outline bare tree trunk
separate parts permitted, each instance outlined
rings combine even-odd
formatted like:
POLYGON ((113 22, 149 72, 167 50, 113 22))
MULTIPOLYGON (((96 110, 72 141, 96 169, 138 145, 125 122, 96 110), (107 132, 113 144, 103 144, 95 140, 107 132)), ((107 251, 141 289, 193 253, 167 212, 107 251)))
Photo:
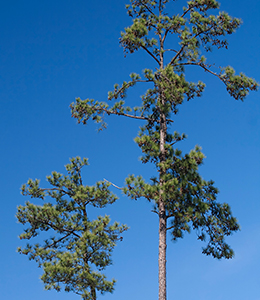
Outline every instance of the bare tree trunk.
MULTIPOLYGON (((159 300, 166 300, 166 246, 167 248, 166 240, 167 224, 167 220, 164 199, 163 194, 163 190, 164 178, 165 172, 163 166, 160 169, 160 195, 158 204, 159 214, 159 255, 158 259, 159 269, 159 300)), ((163 110, 164 102, 164 98, 162 93, 161 95, 161 99, 160 103, 162 107, 161 109, 160 124, 160 163, 165 162, 166 158, 165 151, 165 144, 167 127, 165 114, 163 110)))
POLYGON ((159 255, 158 259, 159 269, 159 300, 166 300, 166 218, 164 205, 163 200, 159 200, 159 255))
MULTIPOLYGON (((158 204, 159 214, 159 244, 158 265, 159 273, 158 271, 159 291, 159 300, 166 300, 167 296, 166 291, 166 246, 167 248, 166 240, 167 224, 167 220, 164 199, 163 192, 163 188, 165 171, 163 167, 160 167, 160 192, 159 190, 160 195, 158 204)), ((161 163, 165 162, 166 160, 165 146, 167 129, 166 117, 164 108, 165 104, 165 100, 163 90, 161 90, 159 95, 160 115, 160 156, 159 158, 161 163)), ((160 43, 160 70, 162 71, 164 67, 164 56, 163 52, 164 46, 164 37, 163 39, 160 29, 158 32, 160 43)), ((162 4, 162 0, 159 0, 159 14, 161 17, 163 7, 162 4)))

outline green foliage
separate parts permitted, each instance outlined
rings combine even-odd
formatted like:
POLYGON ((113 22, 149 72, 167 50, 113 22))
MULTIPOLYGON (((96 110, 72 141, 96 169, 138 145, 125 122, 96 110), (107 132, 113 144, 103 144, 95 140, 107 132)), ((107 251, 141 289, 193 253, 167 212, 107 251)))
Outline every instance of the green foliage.
POLYGON ((188 1, 187 6, 183 8, 183 12, 173 15, 166 11, 166 6, 169 1, 139 1, 130 0, 131 4, 126 6, 128 14, 133 20, 133 24, 125 29, 121 34, 120 43, 124 49, 125 53, 132 53, 140 49, 144 49, 157 65, 156 69, 145 70, 143 76, 133 73, 129 82, 124 82, 120 88, 117 83, 113 91, 109 92, 108 101, 115 100, 114 104, 110 106, 105 102, 101 102, 90 99, 82 100, 78 98, 75 103, 71 104, 72 115, 85 125, 90 118, 101 124, 100 129, 106 128, 103 116, 113 114, 127 116, 154 122, 158 121, 154 112, 159 108, 158 95, 163 91, 174 113, 178 111, 177 106, 182 103, 185 98, 189 100, 201 96, 205 86, 203 82, 194 83, 185 81, 185 67, 194 65, 217 77, 224 83, 229 94, 237 100, 243 100, 250 90, 256 90, 258 85, 255 80, 242 74, 236 75, 231 67, 220 68, 219 72, 212 72, 210 64, 207 64, 205 54, 214 47, 221 48, 228 48, 228 42, 224 37, 235 32, 241 23, 239 19, 230 17, 226 12, 220 12, 214 16, 208 12, 219 8, 219 2, 211 0, 198 0, 188 1), (123 100, 126 96, 127 90, 139 82, 150 82, 154 83, 154 88, 147 91, 143 98, 142 106, 137 108, 126 106, 123 100), (169 34, 175 35, 179 42, 170 49, 165 49, 165 43, 169 34), (163 56, 165 52, 175 53, 167 63, 163 56), (134 114, 129 114, 134 110, 134 114))
MULTIPOLYGON (((132 199, 144 198, 153 204, 153 212, 159 215, 159 300, 166 300, 166 233, 170 233, 173 241, 183 237, 184 233, 195 230, 200 241, 208 242, 201 252, 216 258, 232 258, 234 252, 225 241, 225 237, 240 229, 237 221, 232 215, 230 207, 225 203, 219 204, 216 199, 218 192, 213 181, 206 181, 199 175, 199 168, 205 157, 198 145, 185 155, 175 145, 185 139, 186 135, 170 131, 175 117, 184 101, 189 101, 202 96, 206 83, 187 81, 185 75, 187 68, 191 66, 202 69, 222 82, 230 96, 236 100, 244 101, 249 91, 257 91, 258 85, 255 80, 241 73, 237 76, 232 66, 222 67, 216 72, 207 61, 207 53, 215 48, 228 48, 227 35, 233 34, 241 24, 241 20, 230 16, 225 12, 219 11, 219 2, 214 0, 189 0, 183 10, 174 14, 166 9, 168 2, 174 4, 175 0, 130 0, 130 4, 126 5, 127 13, 133 20, 132 24, 121 33, 120 42, 126 55, 143 49, 154 63, 141 74, 132 73, 129 80, 120 84, 115 84, 106 101, 99 101, 92 99, 81 100, 79 97, 71 106, 72 116, 85 125, 90 119, 98 124, 100 131, 106 127, 105 117, 112 114, 144 121, 135 140, 142 152, 141 163, 152 163, 158 174, 147 183, 142 176, 129 175, 122 191, 132 199), (142 97, 140 106, 127 105, 127 90, 139 83, 149 83, 149 87, 142 97), (170 34, 175 37, 169 41, 178 41, 173 45, 168 43, 170 34)), ((81 170, 87 164, 87 160, 76 157, 66 167, 68 175, 53 172, 47 179, 51 187, 45 189, 39 187, 39 180, 29 180, 22 188, 22 194, 43 200, 48 196, 53 200, 38 206, 27 201, 25 206, 18 206, 17 218, 19 222, 28 226, 19 238, 29 240, 43 232, 52 232, 53 236, 47 239, 41 244, 29 244, 24 248, 17 249, 20 253, 28 255, 30 260, 35 260, 44 271, 42 278, 46 289, 72 291, 86 300, 96 300, 96 293, 113 292, 115 280, 109 281, 102 272, 111 262, 111 252, 127 227, 117 223, 111 224, 108 216, 99 217, 95 220, 90 220, 86 210, 88 206, 100 208, 112 203, 118 198, 109 191, 110 184, 106 182, 99 182, 94 186, 85 186, 82 181, 81 170)))
POLYGON ((166 228, 171 232, 173 240, 183 236, 184 232, 192 228, 199 232, 198 237, 201 241, 208 237, 208 243, 203 253, 219 258, 232 258, 233 252, 225 242, 224 237, 239 229, 236 219, 232 215, 228 205, 216 203, 217 189, 213 186, 213 182, 203 180, 197 171, 202 162, 204 157, 198 146, 184 157, 174 145, 184 139, 186 135, 171 134, 170 127, 173 122, 173 117, 178 111, 182 103, 201 96, 206 85, 202 82, 190 82, 185 79, 185 74, 187 66, 195 66, 202 69, 222 81, 231 97, 243 101, 250 90, 256 90, 258 85, 254 79, 248 77, 243 74, 237 75, 232 67, 221 67, 218 72, 212 72, 210 64, 206 63, 206 54, 214 48, 228 48, 228 43, 225 37, 233 33, 241 25, 241 20, 231 17, 225 12, 220 11, 216 14, 210 14, 214 10, 218 10, 220 5, 216 0, 190 0, 181 12, 173 14, 166 9, 170 0, 130 0, 130 4, 126 5, 128 15, 133 19, 133 23, 121 33, 120 43, 126 54, 142 49, 153 59, 157 67, 144 70, 142 75, 132 74, 130 82, 124 82, 121 87, 117 84, 108 97, 109 102, 103 102, 77 99, 76 103, 71 104, 72 115, 85 125, 90 118, 101 123, 101 130, 106 126, 104 119, 105 115, 116 114, 145 121, 135 141, 142 150, 143 155, 141 159, 143 163, 154 163, 158 173, 158 178, 152 178, 151 183, 145 183, 142 177, 129 176, 126 180, 125 194, 134 199, 143 197, 155 203, 154 212, 159 213, 159 202, 163 200, 166 211, 165 218, 172 223, 166 228), (142 97, 142 104, 138 107, 130 107, 125 105, 125 101, 127 90, 139 82, 148 82, 153 85, 142 97), (169 35, 174 35, 178 42, 169 49, 165 46, 169 35), (166 51, 173 54, 167 62, 165 56, 166 51), (110 106, 111 101, 115 102, 110 106))
POLYGON ((126 225, 120 225, 116 222, 111 225, 109 216, 98 216, 96 220, 89 220, 87 208, 91 206, 101 208, 116 201, 117 197, 109 191, 110 184, 106 182, 97 182, 95 186, 83 185, 81 173, 81 169, 88 164, 87 159, 71 158, 71 163, 66 165, 67 175, 54 172, 47 179, 51 188, 39 188, 39 180, 28 180, 27 184, 23 185, 21 190, 23 195, 43 200, 47 197, 51 197, 51 202, 47 202, 42 205, 37 205, 27 201, 24 207, 19 205, 17 215, 18 222, 28 226, 20 236, 20 239, 30 240, 35 237, 39 236, 41 232, 47 232, 50 236, 41 244, 28 243, 25 248, 18 248, 18 252, 27 255, 30 260, 35 260, 44 272, 41 278, 47 290, 54 289, 59 291, 64 287, 65 291, 79 294, 85 300, 96 300, 96 292, 113 292, 115 280, 109 281, 102 272, 106 267, 112 263, 111 255, 117 241, 122 239, 121 233, 128 229, 126 225))
MULTIPOLYGON (((136 200, 142 197, 155 204, 153 212, 159 214, 158 205, 160 197, 160 191, 162 191, 166 210, 166 219, 170 221, 170 225, 166 228, 171 234, 173 241, 183 237, 183 232, 190 232, 191 228, 196 230, 199 240, 205 241, 208 237, 208 245, 203 249, 203 253, 207 254, 219 259, 223 257, 230 258, 233 256, 233 252, 229 245, 224 241, 224 237, 239 229, 239 225, 231 213, 230 207, 226 203, 220 204, 216 202, 216 198, 218 191, 214 186, 214 181, 204 181, 198 172, 198 166, 203 163, 204 156, 199 147, 196 147, 183 157, 180 150, 169 147, 169 154, 164 162, 156 162, 157 170, 164 170, 163 181, 162 186, 158 178, 152 178, 152 184, 145 183, 144 179, 140 176, 136 177, 132 175, 126 179, 126 186, 123 191, 127 195, 131 198, 136 200)), ((155 157, 151 159, 155 161, 155 157)))

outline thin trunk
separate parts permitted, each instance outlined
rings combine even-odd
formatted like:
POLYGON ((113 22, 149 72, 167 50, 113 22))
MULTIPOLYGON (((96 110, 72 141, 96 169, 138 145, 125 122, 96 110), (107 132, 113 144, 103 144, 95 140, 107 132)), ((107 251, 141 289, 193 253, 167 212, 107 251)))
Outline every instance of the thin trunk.
MULTIPOLYGON (((158 204, 159 214, 159 251, 158 260, 159 270, 158 274, 159 286, 159 300, 166 300, 167 297, 166 292, 166 249, 167 245, 166 241, 167 225, 167 221, 165 205, 163 192, 163 188, 165 177, 164 178, 165 172, 164 167, 160 167, 159 173, 160 179, 160 195, 158 204)), ((167 126, 165 110, 165 99, 164 95, 163 90, 160 90, 159 94, 160 124, 160 163, 166 162, 165 144, 166 140, 167 126)), ((161 29, 157 27, 158 29, 158 34, 160 42, 160 70, 162 71, 164 67, 164 56, 163 52, 164 46, 164 39, 162 35, 161 29)), ((159 14, 161 17, 163 8, 162 1, 163 0, 159 0, 159 14)))
POLYGON ((160 199, 159 202, 159 255, 158 259, 159 269, 159 300, 166 300, 166 224, 165 209, 164 204, 162 199, 160 199))
MULTIPOLYGON (((90 284, 90 288, 91 300, 97 300, 96 291, 96 290, 95 286, 90 284)), ((87 221, 87 212, 86 205, 83 210, 84 220, 87 221)), ((86 257, 84 257, 84 261, 87 267, 88 270, 89 268, 89 264, 87 263, 89 263, 86 257)), ((88 226, 87 228, 86 223, 84 226, 85 232, 88 231, 88 226)), ((81 183, 82 185, 82 182, 81 183)))
MULTIPOLYGON (((166 300, 167 296, 166 295, 166 247, 166 228, 167 228, 166 224, 167 220, 166 216, 165 205, 163 197, 163 190, 164 189, 160 188, 160 195, 158 204, 159 212, 159 255, 158 259, 159 271, 159 300, 166 300)), ((166 116, 164 110, 165 101, 163 91, 160 91, 160 97, 159 101, 160 105, 160 162, 165 162, 166 158, 165 153, 165 146, 167 127, 166 120, 166 116)), ((164 182, 164 178, 165 171, 161 166, 160 171, 160 187, 162 187, 164 182)), ((163 52, 161 51, 160 56, 160 69, 163 70, 164 63, 163 52)), ((159 35, 160 41, 160 46, 161 50, 163 49, 163 41, 160 33, 159 35)), ((160 3, 161 6, 161 0, 160 3)))
MULTIPOLYGON (((163 196, 163 191, 164 190, 160 189, 160 196, 158 205, 159 211, 159 256, 158 260, 159 266, 159 300, 166 300, 166 214, 164 201, 163 196)), ((160 141, 160 152, 161 156, 160 158, 160 162, 165 162, 165 149, 166 123, 166 118, 164 113, 161 113, 161 118, 160 141)), ((161 168, 160 173, 160 186, 162 186, 164 182, 163 176, 164 172, 161 168)))

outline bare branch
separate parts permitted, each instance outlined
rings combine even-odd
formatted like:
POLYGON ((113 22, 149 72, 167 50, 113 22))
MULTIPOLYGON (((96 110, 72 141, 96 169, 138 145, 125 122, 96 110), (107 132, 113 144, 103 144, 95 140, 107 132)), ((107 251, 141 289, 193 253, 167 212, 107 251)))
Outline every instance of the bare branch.
POLYGON ((188 62, 186 63, 181 63, 178 65, 194 65, 199 66, 205 70, 207 72, 208 72, 213 75, 217 77, 226 85, 226 83, 224 79, 218 74, 212 71, 204 64, 200 62, 194 63, 196 62, 188 62))
POLYGON ((166 228, 166 231, 170 230, 176 227, 175 226, 174 224, 173 226, 166 228))
POLYGON ((165 53, 167 51, 172 51, 176 53, 179 51, 172 49, 164 49, 165 53))
POLYGON ((149 51, 145 46, 141 45, 141 46, 151 57, 152 55, 152 59, 153 57, 160 66, 160 62, 156 57, 156 56, 149 51))
POLYGON ((193 7, 191 6, 185 11, 184 12, 181 16, 182 19, 193 7))
POLYGON ((174 62, 181 53, 185 47, 187 45, 184 44, 181 48, 172 59, 169 64, 170 65, 174 63, 174 62))
POLYGON ((118 189, 123 190, 123 188, 121 188, 109 181, 104 178, 104 181, 108 182, 110 184, 118 189))

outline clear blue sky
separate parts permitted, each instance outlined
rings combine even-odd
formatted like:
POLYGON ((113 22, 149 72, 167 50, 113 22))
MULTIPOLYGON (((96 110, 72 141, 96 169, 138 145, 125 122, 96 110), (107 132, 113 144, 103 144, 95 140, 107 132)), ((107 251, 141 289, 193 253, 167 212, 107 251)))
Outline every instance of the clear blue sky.
MULTIPOLYGON (((140 151, 133 141, 140 124, 134 120, 110 117, 108 129, 100 133, 96 133, 96 126, 91 123, 87 126, 77 125, 75 120, 70 117, 69 105, 77 97, 104 100, 114 84, 126 80, 131 72, 140 72, 146 67, 153 66, 151 60, 140 52, 125 58, 118 42, 121 30, 131 23, 124 10, 124 1, 57 0, 53 1, 12 0, 1 1, 0 22, 0 46, 1 156, 1 216, 0 227, 2 240, 0 254, 0 298, 4 300, 80 299, 77 295, 44 290, 39 278, 41 271, 34 262, 16 253, 16 248, 22 244, 17 237, 22 231, 22 226, 16 223, 15 215, 17 205, 25 203, 26 198, 20 195, 20 186, 30 178, 39 178, 44 186, 46 176, 55 170, 63 173, 69 158, 77 155, 89 158, 90 165, 85 172, 85 184, 92 184, 105 178, 121 186, 128 174, 142 174, 148 179, 156 171, 151 167, 142 165, 138 160, 140 151)), ((202 245, 193 233, 175 243, 169 241, 167 251, 168 287, 168 299, 189 300, 224 300, 228 299, 245 300, 260 300, 260 201, 259 197, 260 167, 260 110, 259 93, 251 93, 243 104, 229 97, 221 83, 205 73, 192 70, 188 76, 195 80, 203 79, 208 86, 203 97, 182 106, 172 129, 187 133, 188 138, 181 146, 186 152, 197 144, 201 145, 207 158, 201 172, 206 179, 213 179, 220 190, 219 202, 229 202, 243 229, 228 239, 235 251, 235 259, 228 261, 218 261, 200 254, 202 245)), ((117 278, 116 291, 99 298, 108 300, 157 299, 157 216, 152 214, 150 204, 143 200, 136 202, 119 195, 121 200, 99 214, 109 213, 112 219, 128 224, 131 228, 114 252, 114 265, 107 269, 108 276, 117 278)), ((220 9, 243 19, 244 24, 230 39, 229 50, 215 50, 210 56, 210 61, 223 66, 229 65, 260 81, 260 34, 260 1, 222 0, 220 9)), ((138 102, 141 89, 137 89, 126 99, 138 102)))

